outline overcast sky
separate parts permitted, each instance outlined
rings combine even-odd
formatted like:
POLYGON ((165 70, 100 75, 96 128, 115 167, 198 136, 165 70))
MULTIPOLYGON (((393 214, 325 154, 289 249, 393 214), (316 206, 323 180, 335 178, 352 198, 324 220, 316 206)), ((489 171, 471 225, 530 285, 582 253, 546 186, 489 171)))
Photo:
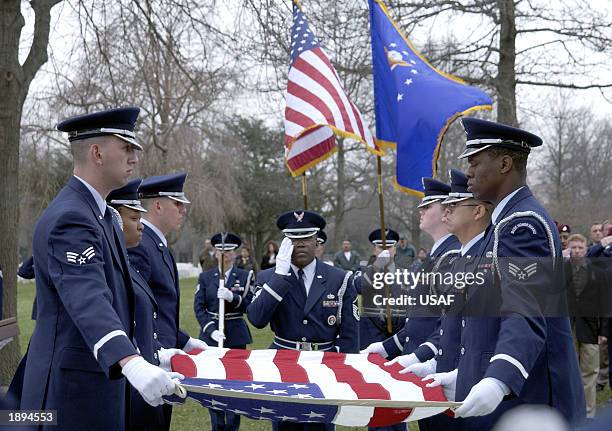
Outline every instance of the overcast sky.
MULTIPOLYGON (((51 59, 37 75, 30 89, 30 96, 50 89, 50 75, 54 68, 65 70, 70 67, 70 52, 75 43, 80 37, 77 17, 69 1, 63 1, 52 10, 52 26, 49 51, 51 59)), ((461 21, 451 17, 437 19, 434 25, 428 24, 418 27, 411 33, 410 37, 417 48, 434 32, 444 38, 443 30, 458 39, 467 38, 474 28, 478 28, 479 23, 477 19, 461 21)), ((259 115, 266 112, 268 122, 278 124, 282 121, 284 104, 282 97, 275 97, 272 102, 268 96, 250 94, 232 101, 243 114, 259 115)), ((523 121, 542 110, 542 104, 551 103, 559 90, 543 87, 519 86, 517 98, 519 106, 519 120, 523 121)), ((571 91, 576 106, 590 106, 602 116, 612 115, 612 89, 606 90, 607 101, 598 89, 571 91)), ((22 2, 22 9, 27 22, 22 35, 21 61, 26 57, 30 45, 33 25, 33 15, 28 2, 22 2)), ((598 82, 612 82, 612 59, 600 55, 604 65, 596 75, 598 82)), ((542 36, 527 38, 518 38, 517 49, 519 50, 536 42, 543 42, 542 36)), ((612 14, 612 0, 591 0, 595 6, 612 14)), ((223 21, 227 23, 229 29, 232 25, 232 10, 228 8, 223 21)), ((576 48, 575 55, 582 58, 589 53, 576 48)), ((564 77, 551 75, 550 79, 563 81, 564 77)), ((237 0, 229 0, 228 3, 235 5, 237 0)), ((588 83, 584 79, 583 82, 573 81, 579 84, 588 83)), ((563 52, 559 51, 559 56, 567 55, 563 52)), ((320 41, 325 46, 325 40, 320 41)), ((373 124, 370 129, 374 130, 373 124)))

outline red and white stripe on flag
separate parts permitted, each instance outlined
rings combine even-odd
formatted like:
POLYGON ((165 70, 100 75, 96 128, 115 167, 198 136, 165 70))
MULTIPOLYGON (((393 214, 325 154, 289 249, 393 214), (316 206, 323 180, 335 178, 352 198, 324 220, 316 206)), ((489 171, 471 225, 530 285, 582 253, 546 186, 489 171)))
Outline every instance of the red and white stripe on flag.
POLYGON ((285 114, 285 129, 286 163, 292 175, 296 176, 328 157, 335 151, 335 135, 358 140, 364 143, 369 151, 379 155, 384 154, 376 144, 366 121, 344 91, 337 73, 310 29, 307 21, 300 9, 294 1, 294 21, 291 40, 291 63, 288 75, 288 83, 285 114))
MULTIPOLYGON (((386 360, 379 355, 348 354, 328 352, 281 350, 238 350, 219 348, 211 348, 204 351, 195 351, 187 355, 175 355, 172 359, 172 369, 188 377, 216 380, 227 380, 318 385, 325 402, 338 408, 331 422, 338 425, 353 426, 378 426, 416 420, 444 412, 452 403, 447 402, 441 387, 427 388, 422 379, 411 373, 398 374, 403 368, 398 364, 388 367, 383 366, 386 360)), ((240 393, 234 393, 238 397, 245 395, 240 393)), ((248 394, 252 398, 257 395, 248 394)))

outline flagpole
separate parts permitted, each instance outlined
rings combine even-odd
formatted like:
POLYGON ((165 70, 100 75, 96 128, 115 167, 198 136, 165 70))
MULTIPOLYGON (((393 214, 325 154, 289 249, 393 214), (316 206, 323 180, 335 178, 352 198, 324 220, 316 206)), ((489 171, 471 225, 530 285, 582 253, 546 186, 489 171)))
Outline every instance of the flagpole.
POLYGON ((302 175, 302 191, 304 206, 304 210, 308 210, 308 204, 307 185, 307 180, 306 173, 305 171, 302 175))
MULTIPOLYGON (((384 212, 384 196, 382 176, 382 159, 380 155, 377 155, 377 184, 379 201, 380 223, 382 247, 386 251, 386 236, 384 212)), ((389 334, 393 331, 391 315, 391 310, 389 300, 390 293, 388 284, 385 282, 385 295, 387 299, 386 304, 386 321, 387 331, 389 334)), ((387 265, 385 265, 382 272, 386 272, 387 265)))
MULTIPOLYGON (((221 245, 222 249, 220 259, 220 267, 219 284, 219 288, 225 287, 225 276, 224 253, 225 247, 226 232, 221 233, 222 239, 221 245)), ((225 301, 223 298, 219 298, 218 322, 218 329, 224 336, 224 329, 225 301)), ((224 340, 222 337, 218 342, 218 347, 223 347, 224 340)))

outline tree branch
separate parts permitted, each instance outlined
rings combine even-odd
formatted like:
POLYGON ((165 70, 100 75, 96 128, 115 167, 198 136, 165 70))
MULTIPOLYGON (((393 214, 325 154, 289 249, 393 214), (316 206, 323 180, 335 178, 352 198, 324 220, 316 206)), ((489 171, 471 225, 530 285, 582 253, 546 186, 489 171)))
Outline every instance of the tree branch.
POLYGON ((610 88, 612 87, 612 83, 608 84, 590 84, 586 85, 566 84, 558 82, 544 82, 530 81, 517 79, 516 83, 523 85, 529 85, 544 86, 561 88, 578 89, 585 89, 598 88, 596 89, 610 88))
POLYGON ((50 26, 50 9, 61 1, 62 0, 31 0, 30 4, 35 13, 35 19, 33 39, 32 45, 23 66, 24 81, 24 87, 27 88, 41 66, 47 61, 48 57, 47 48, 49 40, 50 26))

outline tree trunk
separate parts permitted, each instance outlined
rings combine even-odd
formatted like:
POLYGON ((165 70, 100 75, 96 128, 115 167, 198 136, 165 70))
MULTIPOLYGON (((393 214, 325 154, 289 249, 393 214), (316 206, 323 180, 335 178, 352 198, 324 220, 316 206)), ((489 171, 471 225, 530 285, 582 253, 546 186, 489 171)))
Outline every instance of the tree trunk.
MULTIPOLYGON (((0 248, 0 265, 3 269, 4 283, 3 317, 17 317, 17 277, 18 257, 19 187, 18 177, 19 161, 20 126, 23 106, 30 84, 36 73, 47 60, 47 49, 50 26, 50 9, 61 0, 32 1, 31 5, 35 13, 34 31, 31 48, 23 67, 19 62, 19 40, 24 21, 20 8, 21 0, 5 0, 0 3, 0 193, 0 238, 3 244, 0 248)), ((19 343, 17 338, 0 351, 0 380, 4 385, 10 382, 21 356, 19 343)))
MULTIPOLYGON (((23 103, 22 86, 22 71, 17 57, 20 33, 24 23, 20 10, 20 0, 2 2, 0 8, 0 151, 0 197, 3 203, 0 207, 0 237, 4 245, 0 248, 0 265, 3 271, 4 279, 3 318, 13 317, 17 316, 16 286, 17 287, 16 269, 18 265, 17 245, 18 235, 18 193, 19 189, 18 174, 20 123, 23 103)), ((9 383, 20 357, 19 341, 16 339, 0 351, 0 376, 4 385, 9 383)))
POLYGON ((516 40, 515 7, 514 0, 498 0, 500 27, 500 31, 498 72, 496 80, 496 86, 498 94, 498 101, 497 121, 514 126, 518 126, 516 110, 516 78, 515 69, 516 55, 515 44, 516 40))
POLYGON ((343 144, 343 140, 338 138, 337 147, 337 181, 336 194, 335 219, 334 236, 337 250, 341 249, 341 244, 345 237, 344 217, 345 209, 346 180, 345 177, 345 156, 343 144))

